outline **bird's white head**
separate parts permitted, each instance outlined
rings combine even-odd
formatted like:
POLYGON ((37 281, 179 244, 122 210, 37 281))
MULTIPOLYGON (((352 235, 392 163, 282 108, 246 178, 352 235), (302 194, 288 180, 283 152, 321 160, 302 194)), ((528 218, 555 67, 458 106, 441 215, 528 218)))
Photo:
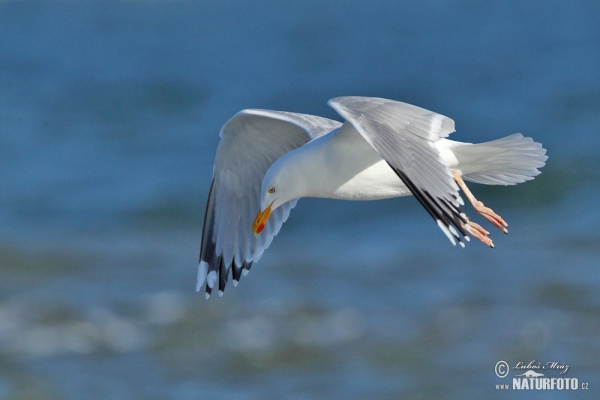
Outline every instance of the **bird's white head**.
POLYGON ((255 235, 258 235, 264 228, 273 211, 285 203, 303 196, 304 179, 303 178, 302 170, 295 168, 296 162, 291 151, 273 163, 266 173, 262 183, 260 199, 261 202, 260 209, 253 223, 252 229, 255 235))

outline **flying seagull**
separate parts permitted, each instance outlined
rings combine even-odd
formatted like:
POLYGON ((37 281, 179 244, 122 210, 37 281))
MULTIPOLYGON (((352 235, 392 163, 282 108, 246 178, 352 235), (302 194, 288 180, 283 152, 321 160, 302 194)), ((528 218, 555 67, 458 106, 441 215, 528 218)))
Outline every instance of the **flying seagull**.
POLYGON ((354 200, 373 200, 414 195, 435 221, 453 245, 464 245, 471 235, 490 247, 494 246, 488 231, 470 220, 460 208, 464 203, 459 191, 463 192, 478 213, 506 234, 508 225, 502 218, 472 195, 463 180, 490 185, 512 185, 533 179, 547 160, 543 146, 518 133, 490 142, 474 144, 448 140, 448 135, 455 131, 453 119, 410 104, 380 98, 358 97, 337 97, 327 103, 344 119, 344 123, 316 116, 287 112, 253 109, 241 110, 222 127, 207 204, 201 246, 197 285, 197 292, 204 286, 207 299, 215 288, 221 296, 231 274, 234 287, 268 247, 300 197, 315 197, 354 200))

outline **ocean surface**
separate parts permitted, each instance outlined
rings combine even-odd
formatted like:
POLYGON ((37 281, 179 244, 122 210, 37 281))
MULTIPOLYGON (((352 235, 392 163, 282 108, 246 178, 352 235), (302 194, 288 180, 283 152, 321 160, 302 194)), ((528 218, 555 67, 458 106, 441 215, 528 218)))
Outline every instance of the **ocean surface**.
POLYGON ((597 399, 600 395, 600 157, 600 1, 294 1, 0 1, 0 399, 294 399, 597 399), (453 247, 413 197, 366 203, 302 198, 268 251, 238 286, 208 300, 194 291, 203 218, 220 127, 241 108, 263 108, 315 114, 340 120, 325 102, 341 95, 378 96, 412 103, 455 119, 454 141, 481 142, 520 132, 544 144, 550 159, 536 180, 512 187, 471 186, 473 193, 510 223, 508 236, 490 228, 496 246, 493 250, 473 241, 464 249, 453 247), (547 378, 578 378, 579 390, 503 390, 496 385, 511 384, 520 363, 569 365, 568 371, 537 368, 547 378), (505 360, 511 371, 501 379, 496 364, 505 360))

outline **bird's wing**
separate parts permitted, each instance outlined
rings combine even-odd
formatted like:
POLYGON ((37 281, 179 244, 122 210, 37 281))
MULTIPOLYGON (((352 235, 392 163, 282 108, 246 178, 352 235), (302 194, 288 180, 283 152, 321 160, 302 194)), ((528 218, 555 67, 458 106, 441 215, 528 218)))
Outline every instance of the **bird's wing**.
POLYGON ((458 188, 449 169, 433 143, 454 131, 454 121, 444 116, 409 104, 378 98, 352 97, 339 97, 330 100, 328 104, 347 120, 340 134, 344 131, 349 123, 390 166, 435 220, 451 242, 455 245, 455 238, 463 246, 461 236, 469 240, 461 223, 466 223, 466 218, 460 207, 463 201, 458 192, 458 188))
POLYGON ((231 270, 234 286, 239 280, 241 275, 249 270, 253 262, 258 260, 263 252, 267 248, 297 202, 291 201, 282 205, 273 212, 260 236, 255 236, 251 230, 253 220, 260 208, 260 196, 261 184, 265 174, 274 161, 291 150, 303 145, 312 139, 328 133, 340 127, 342 123, 324 118, 302 114, 262 110, 245 110, 238 113, 224 125, 220 132, 221 140, 217 150, 212 183, 207 203, 201 246, 197 285, 198 292, 206 280, 206 292, 207 298, 216 286, 222 295, 231 270))

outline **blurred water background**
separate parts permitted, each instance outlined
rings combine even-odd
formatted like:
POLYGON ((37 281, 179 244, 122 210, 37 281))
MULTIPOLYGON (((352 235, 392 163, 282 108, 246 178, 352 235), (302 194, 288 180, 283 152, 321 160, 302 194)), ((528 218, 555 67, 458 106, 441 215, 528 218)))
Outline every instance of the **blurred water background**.
POLYGON ((0 13, 0 399, 281 399, 598 398, 600 387, 600 256, 599 243, 600 1, 296 1, 1 1, 0 13), (221 125, 242 108, 262 108, 309 113, 340 119, 325 102, 340 95, 378 96, 409 102, 447 115, 456 120, 455 140, 481 142, 520 132, 543 143, 551 159, 537 180, 514 187, 471 186, 474 193, 510 223, 509 236, 493 230, 494 251, 472 241, 465 249, 453 248, 414 198, 355 203, 303 198, 268 251, 237 288, 228 287, 223 298, 205 299, 194 291, 204 209, 221 125), (501 391, 494 385, 510 381, 496 377, 493 366, 498 362, 557 361, 571 366, 566 375, 589 383, 589 391, 501 391))

